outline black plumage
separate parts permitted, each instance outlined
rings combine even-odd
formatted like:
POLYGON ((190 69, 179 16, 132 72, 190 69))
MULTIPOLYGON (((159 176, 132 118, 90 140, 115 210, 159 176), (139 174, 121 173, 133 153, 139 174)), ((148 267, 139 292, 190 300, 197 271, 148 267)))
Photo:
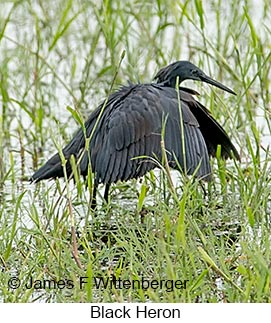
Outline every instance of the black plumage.
MULTIPOLYGON (((194 174, 198 177, 209 181, 211 177, 210 156, 215 156, 218 145, 221 145, 221 153, 223 158, 228 158, 234 156, 239 159, 238 153, 225 131, 214 119, 206 108, 192 96, 197 92, 180 86, 178 94, 175 88, 177 79, 180 83, 186 79, 198 80, 209 83, 234 94, 234 92, 220 83, 211 79, 194 65, 186 61, 178 61, 164 68, 156 75, 157 83, 145 84, 131 84, 124 86, 110 95, 107 101, 102 103, 90 116, 85 123, 86 137, 90 137, 89 150, 85 150, 86 139, 83 130, 79 129, 73 138, 63 150, 63 154, 67 160, 66 167, 68 176, 73 176, 69 160, 72 154, 78 162, 78 167, 81 175, 87 176, 89 167, 89 158, 91 162, 91 170, 95 175, 94 196, 99 183, 106 184, 106 201, 110 184, 119 181, 125 181, 142 176, 157 166, 153 159, 162 160, 161 144, 163 123, 165 125, 164 142, 169 164, 174 169, 179 164, 184 172, 189 175, 194 174), (140 156, 145 156, 145 158, 136 158, 140 156)), ((63 177, 63 169, 58 152, 33 174, 31 180, 37 182, 44 179, 63 177)))

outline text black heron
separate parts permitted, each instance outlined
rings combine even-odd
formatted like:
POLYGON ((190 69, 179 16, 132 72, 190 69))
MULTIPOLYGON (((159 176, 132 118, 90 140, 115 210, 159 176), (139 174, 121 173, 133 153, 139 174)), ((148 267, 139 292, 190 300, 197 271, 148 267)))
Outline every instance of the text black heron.
MULTIPOLYGON (((79 173, 85 178, 89 171, 93 172, 94 176, 93 202, 92 207, 96 207, 96 194, 99 183, 105 184, 104 200, 108 201, 109 188, 112 183, 141 177, 160 164, 152 161, 155 159, 161 162, 163 157, 163 151, 160 144, 163 139, 167 160, 170 167, 178 169, 188 175, 193 175, 206 181, 211 181, 211 174, 210 157, 216 156, 218 144, 221 148, 221 157, 228 158, 234 157, 239 159, 239 154, 221 125, 213 118, 208 110, 192 96, 196 91, 178 85, 188 79, 206 82, 232 94, 236 94, 232 90, 209 77, 200 69, 188 61, 177 61, 161 69, 155 77, 156 83, 144 84, 130 84, 122 87, 117 91, 113 93, 95 110, 91 114, 84 124, 85 129, 80 128, 70 142, 63 148, 62 152, 67 162, 65 164, 67 176, 72 177, 71 155, 77 161, 79 173), (89 141, 89 149, 85 149, 87 137, 89 141)), ((63 177, 64 173, 61 159, 59 153, 57 153, 34 173, 30 180, 36 182, 46 179, 53 179, 63 177)))

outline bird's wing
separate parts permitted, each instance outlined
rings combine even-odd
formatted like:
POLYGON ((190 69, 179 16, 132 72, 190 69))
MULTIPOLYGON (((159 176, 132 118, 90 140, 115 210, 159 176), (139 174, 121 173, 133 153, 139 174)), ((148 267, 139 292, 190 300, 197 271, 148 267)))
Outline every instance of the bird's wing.
POLYGON ((225 131, 222 127, 212 116, 208 110, 201 104, 195 100, 190 106, 191 111, 198 121, 199 125, 207 146, 209 155, 215 157, 216 155, 218 145, 222 146, 221 147, 221 156, 226 159, 234 157, 238 160, 240 160, 240 156, 235 147, 232 143, 229 137, 225 131))
MULTIPOLYGON (((132 85, 122 88, 110 96, 101 117, 97 123, 98 117, 103 107, 103 103, 96 109, 85 123, 86 136, 90 137, 94 127, 96 128, 90 141, 89 151, 84 151, 85 145, 85 134, 80 128, 74 137, 62 151, 67 161, 66 168, 68 177, 72 172, 69 160, 72 154, 76 159, 80 158, 80 171, 83 176, 87 175, 90 155, 91 161, 91 168, 96 174, 96 178, 98 182, 108 183, 140 177, 157 166, 157 162, 162 160, 161 144, 163 124, 165 123, 164 143, 170 167, 181 168, 188 174, 192 174, 197 170, 197 176, 209 180, 211 172, 207 148, 197 120, 190 110, 190 105, 195 101, 189 93, 181 91, 181 116, 179 110, 179 103, 175 89, 152 84, 132 85)), ((57 153, 31 177, 32 181, 37 181, 50 178, 63 177, 63 169, 60 157, 57 153)))
MULTIPOLYGON (((164 141, 168 159, 170 166, 178 168, 178 164, 187 174, 193 174, 197 169, 197 176, 209 179, 211 172, 207 148, 203 137, 200 131, 198 122, 191 112, 187 103, 182 101, 181 106, 183 124, 181 121, 178 105, 178 99, 175 89, 167 88, 157 85, 137 85, 122 101, 118 101, 117 107, 112 103, 111 111, 101 128, 99 135, 102 140, 99 144, 99 149, 97 149, 91 144, 90 151, 95 151, 95 156, 92 152, 92 167, 96 174, 96 177, 99 182, 108 183, 140 177, 150 170, 157 166, 156 158, 160 163, 162 158, 161 145, 163 123, 165 123, 165 128, 164 141), (184 148, 182 144, 184 141, 184 148)), ((184 95, 192 97, 189 93, 184 93, 184 95)))
MULTIPOLYGON (((207 180, 211 180, 211 170, 208 152, 204 138, 201 132, 199 123, 191 111, 190 106, 196 102, 192 95, 184 91, 179 91, 179 97, 177 97, 176 90, 170 88, 164 87, 160 93, 162 100, 162 105, 166 114, 168 115, 168 119, 165 137, 165 143, 166 149, 171 153, 171 157, 175 153, 178 162, 184 172, 190 175, 195 173, 197 177, 207 180)), ((174 160, 168 156, 168 159, 174 163, 174 160)))

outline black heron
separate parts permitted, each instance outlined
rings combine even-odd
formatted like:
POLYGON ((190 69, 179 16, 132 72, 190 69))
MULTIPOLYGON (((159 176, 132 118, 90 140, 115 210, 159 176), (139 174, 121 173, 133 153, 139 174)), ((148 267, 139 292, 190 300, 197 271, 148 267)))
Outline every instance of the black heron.
MULTIPOLYGON (((177 94, 176 81, 180 83, 187 79, 206 82, 232 94, 236 94, 232 90, 209 77, 200 69, 188 61, 177 61, 161 69, 155 77, 158 83, 142 84, 130 84, 109 95, 108 100, 104 102, 95 110, 91 114, 85 123, 85 136, 83 129, 79 129, 73 138, 62 151, 67 162, 65 167, 68 176, 72 178, 72 169, 69 157, 73 155, 77 161, 80 174, 86 178, 89 170, 89 162, 91 162, 91 171, 95 174, 92 207, 96 207, 96 193, 99 183, 106 184, 104 198, 107 202, 110 184, 120 181, 126 181, 133 178, 139 178, 157 166, 149 157, 162 160, 161 133, 164 126, 164 144, 169 166, 173 168, 180 168, 188 175, 192 174, 207 181, 211 180, 210 156, 216 156, 217 146, 221 145, 221 156, 226 159, 233 156, 239 160, 239 154, 224 130, 205 107, 193 97, 196 91, 180 86, 177 94), (90 137, 89 151, 85 150, 86 139, 90 137), (144 158, 135 158, 139 156, 147 156, 144 158)), ((31 180, 37 182, 41 180, 58 178, 64 176, 60 155, 57 153, 34 173, 31 180)))

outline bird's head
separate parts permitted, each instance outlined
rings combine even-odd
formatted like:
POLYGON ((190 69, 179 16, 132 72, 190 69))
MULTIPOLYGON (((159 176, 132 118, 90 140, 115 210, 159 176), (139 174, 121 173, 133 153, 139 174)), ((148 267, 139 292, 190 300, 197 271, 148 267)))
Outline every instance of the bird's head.
POLYGON ((155 78, 157 81, 157 83, 162 83, 165 85, 176 88, 177 76, 179 80, 179 84, 185 80, 189 79, 203 82, 208 83, 217 87, 232 94, 236 94, 233 91, 219 82, 214 80, 210 77, 206 75, 203 71, 189 61, 177 61, 163 68, 156 74, 155 78))

